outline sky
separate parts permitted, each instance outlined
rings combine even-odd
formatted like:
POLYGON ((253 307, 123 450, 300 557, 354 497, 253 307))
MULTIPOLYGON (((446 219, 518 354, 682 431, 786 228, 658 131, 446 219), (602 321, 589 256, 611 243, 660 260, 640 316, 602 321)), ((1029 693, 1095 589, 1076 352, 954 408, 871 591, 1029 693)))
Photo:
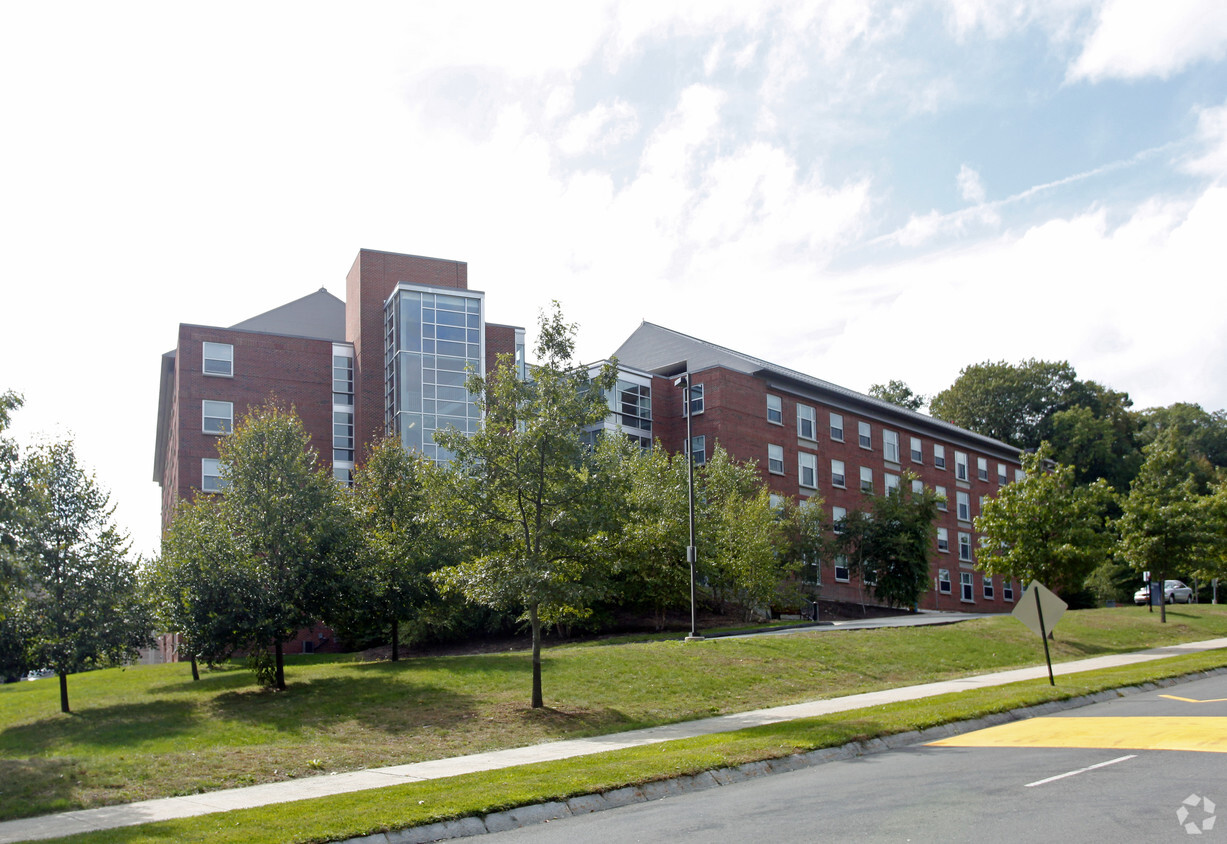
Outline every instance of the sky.
POLYGON ((470 287, 485 292, 489 320, 532 328, 553 299, 579 328, 577 355, 587 362, 609 357, 643 319, 858 390, 895 378, 930 396, 951 385, 963 367, 986 360, 1068 360, 1081 376, 1129 393, 1138 408, 1190 401, 1212 410, 1227 407, 1227 5, 1220 0, 954 0, 786 2, 330 3, 112 3, 0 4, 0 386, 25 396, 11 433, 22 443, 68 436, 116 502, 116 518, 142 554, 158 549, 160 491, 152 476, 160 356, 174 347, 179 322, 228 326, 322 288, 344 298, 344 278, 360 247, 467 261, 470 287))

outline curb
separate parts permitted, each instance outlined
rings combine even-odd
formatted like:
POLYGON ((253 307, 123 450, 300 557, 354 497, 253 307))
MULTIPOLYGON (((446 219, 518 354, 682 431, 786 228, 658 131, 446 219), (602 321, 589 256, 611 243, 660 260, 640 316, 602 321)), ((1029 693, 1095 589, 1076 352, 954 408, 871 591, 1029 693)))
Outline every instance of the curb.
POLYGON ((338 844, 424 844, 509 830, 551 821, 738 783, 757 777, 799 770, 830 762, 865 756, 940 739, 1010 722, 1024 720, 1206 678, 1227 674, 1227 668, 1217 668, 1139 685, 1107 689, 1093 694, 992 714, 976 719, 938 725, 919 731, 904 732, 778 758, 759 761, 615 789, 608 792, 578 795, 564 800, 529 805, 481 816, 473 816, 346 839, 338 844))

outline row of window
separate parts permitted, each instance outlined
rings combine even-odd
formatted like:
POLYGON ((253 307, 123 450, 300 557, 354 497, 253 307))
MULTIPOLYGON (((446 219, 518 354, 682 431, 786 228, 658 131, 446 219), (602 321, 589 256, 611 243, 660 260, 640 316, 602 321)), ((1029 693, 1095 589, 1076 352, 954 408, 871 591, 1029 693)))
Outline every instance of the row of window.
MULTIPOLYGON (((967 571, 959 571, 960 597, 963 602, 975 602, 974 587, 975 573, 967 571)), ((846 557, 837 557, 833 560, 834 578, 836 582, 845 583, 851 581, 851 573, 846 557)), ((952 593, 950 569, 938 569, 937 585, 938 593, 948 595, 952 593)), ((996 590, 992 577, 986 574, 980 574, 983 599, 990 601, 995 599, 996 590)), ((1014 582, 1006 579, 1002 584, 1002 599, 1007 602, 1013 602, 1015 598, 1014 582)), ((818 582, 819 568, 815 563, 807 566, 807 576, 810 582, 818 582)), ((873 580, 866 578, 865 585, 873 585, 873 580)))

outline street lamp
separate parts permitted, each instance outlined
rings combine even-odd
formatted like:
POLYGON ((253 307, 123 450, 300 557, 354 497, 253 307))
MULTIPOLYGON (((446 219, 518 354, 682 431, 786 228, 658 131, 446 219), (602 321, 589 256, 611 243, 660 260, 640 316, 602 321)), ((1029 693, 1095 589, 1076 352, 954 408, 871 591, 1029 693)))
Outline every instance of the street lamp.
POLYGON ((687 456, 688 472, 689 539, 687 549, 687 560, 689 565, 690 581, 691 629, 686 641, 702 640, 697 630, 696 573, 697 553, 695 541, 694 461, 693 456, 692 417, 692 395, 689 370, 684 375, 674 381, 674 386, 685 387, 683 407, 686 418, 686 440, 685 451, 687 456))

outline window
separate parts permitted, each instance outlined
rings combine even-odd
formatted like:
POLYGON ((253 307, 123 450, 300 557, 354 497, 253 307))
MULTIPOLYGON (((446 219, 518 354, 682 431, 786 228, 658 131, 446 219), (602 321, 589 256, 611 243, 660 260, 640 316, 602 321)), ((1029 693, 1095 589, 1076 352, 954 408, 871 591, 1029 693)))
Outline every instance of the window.
POLYGON ((354 413, 348 410, 338 411, 334 410, 333 415, 333 462, 350 463, 354 460, 354 413))
POLYGON ((924 484, 922 480, 913 478, 911 482, 911 489, 913 493, 919 495, 924 493, 924 484))
POLYGON ((690 447, 693 454, 693 461, 696 466, 705 464, 705 435, 691 437, 690 443, 690 447))
POLYGON ((983 596, 985 600, 993 600, 994 596, 994 586, 991 577, 986 575, 982 577, 982 586, 983 596))
POLYGON ((333 405, 351 406, 354 402, 353 397, 354 390, 353 377, 353 357, 338 355, 334 353, 332 366, 333 392, 333 405))
POLYGON ((233 376, 233 345, 209 342, 203 342, 203 373, 207 375, 226 376, 233 376))
POLYGON ((1008 483, 1007 466, 1003 463, 997 463, 997 478, 998 484, 1003 486, 1008 483))
POLYGON ((832 412, 830 416, 829 428, 831 441, 844 442, 844 431, 842 414, 832 412))
POLYGON ((980 456, 977 460, 977 467, 978 479, 986 483, 989 479, 987 459, 980 456))
POLYGON ((834 576, 836 581, 841 582, 848 582, 850 579, 850 575, 846 557, 842 556, 837 556, 834 560, 834 576))
POLYGON ((940 594, 951 594, 951 583, 949 570, 944 569, 939 569, 938 580, 940 594))
POLYGON ((683 399, 683 417, 687 416, 692 405, 694 416, 703 413, 704 409, 704 385, 701 383, 690 386, 690 395, 689 402, 684 394, 683 399))
POLYGON ((798 437, 811 440, 816 439, 816 412, 814 408, 803 404, 797 404, 797 425, 798 437))
POLYGON ((971 572, 960 572, 961 596, 961 600, 965 602, 974 602, 974 593, 973 576, 971 572))
POLYGON ((956 480, 964 481, 968 481, 968 458, 966 453, 955 451, 955 468, 956 480))
POLYGON ((833 459, 831 461, 831 481, 833 486, 840 488, 845 488, 845 468, 844 461, 833 459))
POLYGON ((1003 600, 1010 602, 1014 601, 1013 581, 1007 580, 1003 582, 1003 600))
POLYGON ((937 548, 939 552, 945 553, 949 553, 948 529, 944 527, 939 527, 937 530, 937 548))
POLYGON ((803 582, 809 585, 821 585, 821 568, 820 561, 817 557, 813 557, 803 554, 801 557, 803 582))
POLYGON ((832 506, 832 532, 837 534, 843 532, 843 526, 847 513, 846 508, 837 506, 832 506))
POLYGON ((957 518, 961 521, 970 521, 969 502, 969 496, 967 492, 961 491, 956 492, 957 508, 957 518))
POLYGON ((873 493, 873 470, 869 467, 860 467, 860 488, 862 492, 869 493, 873 493))
POLYGON ((922 443, 920 437, 910 437, 910 455, 911 461, 918 464, 923 463, 923 456, 922 443))
POLYGON ((221 471, 221 462, 215 458, 202 458, 202 481, 200 491, 207 493, 215 493, 224 491, 228 485, 228 481, 224 477, 221 471))
POLYGON ((890 494, 893 490, 897 490, 900 485, 900 477, 897 475, 889 473, 884 473, 884 490, 886 494, 890 494))
POLYGON ((869 422, 858 422, 858 439, 860 447, 867 449, 871 449, 872 445, 871 432, 871 427, 869 422))
POLYGON ((959 552, 959 560, 965 562, 972 562, 971 538, 970 534, 966 532, 958 532, 959 552))
POLYGON ((1025 479, 1025 472, 1020 468, 1016 468, 1014 471, 1014 479, 1016 482, 1025 479))
POLYGON ((767 409, 767 418, 770 423, 783 425, 782 404, 782 400, 780 396, 770 395, 766 395, 767 409))
POLYGON ((899 463, 899 437, 896 431, 883 430, 883 443, 884 459, 889 462, 895 463, 899 463))
POLYGON ((946 469, 945 447, 939 444, 934 444, 933 448, 934 462, 934 466, 939 469, 946 469))
POLYGON ((233 402, 203 400, 202 405, 202 432, 213 434, 229 434, 233 427, 233 402))
POLYGON ((943 512, 947 512, 948 508, 946 487, 938 485, 934 487, 934 492, 937 497, 937 505, 939 510, 943 512))
POLYGON ((353 486, 353 468, 346 466, 334 466, 333 471, 334 480, 345 486, 353 486))
POLYGON ((770 473, 775 474, 784 474, 783 450, 783 446, 768 444, 768 468, 770 473))
POLYGON ((817 486, 817 455, 805 452, 801 452, 798 456, 799 482, 802 487, 813 488, 817 486))

